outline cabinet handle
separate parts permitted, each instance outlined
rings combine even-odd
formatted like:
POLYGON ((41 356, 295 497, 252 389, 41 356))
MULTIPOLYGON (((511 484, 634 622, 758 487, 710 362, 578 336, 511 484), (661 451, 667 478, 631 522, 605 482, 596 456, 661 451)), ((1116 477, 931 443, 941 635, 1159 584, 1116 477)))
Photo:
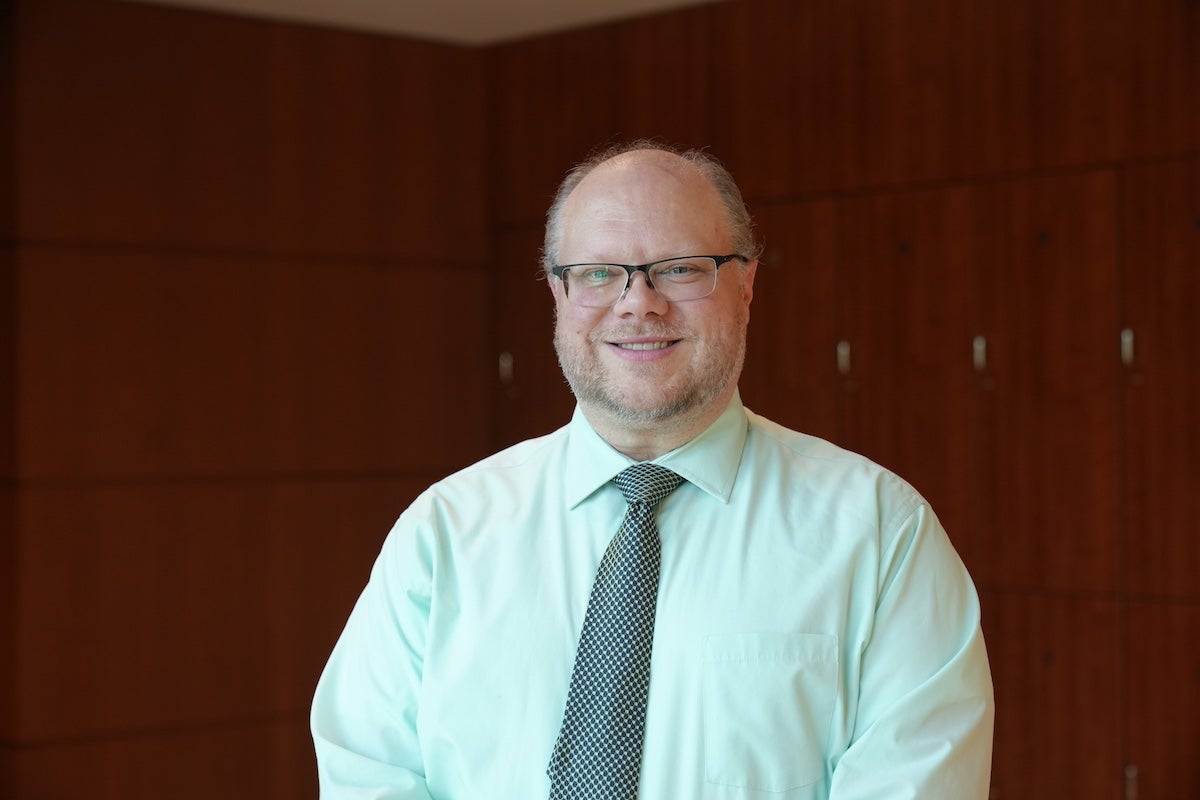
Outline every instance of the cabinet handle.
POLYGON ((978 335, 974 337, 972 344, 973 364, 976 371, 982 373, 987 369, 987 341, 985 336, 978 335))
POLYGON ((850 374, 851 368, 851 346, 848 340, 842 340, 837 343, 837 368, 839 373, 844 376, 850 374))
POLYGON ((498 376, 502 385, 508 386, 513 383, 514 375, 514 358, 511 352, 506 351, 499 354, 498 365, 498 376))
POLYGON ((1134 331, 1130 328, 1124 328, 1120 334, 1120 345, 1121 361, 1124 366, 1132 366, 1134 361, 1135 353, 1135 336, 1134 331))
POLYGON ((1124 794, 1125 800, 1138 800, 1138 777, 1139 771, 1137 765, 1129 764, 1125 766, 1124 775, 1125 779, 1124 794))

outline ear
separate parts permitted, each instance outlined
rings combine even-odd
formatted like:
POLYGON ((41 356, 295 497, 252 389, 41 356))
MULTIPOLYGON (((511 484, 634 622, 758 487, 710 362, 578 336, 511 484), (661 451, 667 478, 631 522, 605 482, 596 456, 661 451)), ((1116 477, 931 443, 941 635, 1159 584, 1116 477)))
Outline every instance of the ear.
POLYGON ((741 276, 742 288, 742 294, 744 301, 748 306, 752 300, 754 279, 759 261, 756 259, 745 266, 741 276))

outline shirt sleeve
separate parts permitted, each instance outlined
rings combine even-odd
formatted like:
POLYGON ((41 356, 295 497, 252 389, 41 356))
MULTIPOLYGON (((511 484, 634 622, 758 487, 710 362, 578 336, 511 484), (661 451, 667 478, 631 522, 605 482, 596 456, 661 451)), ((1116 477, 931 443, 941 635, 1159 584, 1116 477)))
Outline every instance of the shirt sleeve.
POLYGON ((310 718, 322 800, 432 800, 426 782, 417 726, 418 703, 429 614, 433 548, 423 545, 417 526, 408 521, 409 509, 391 532, 321 676, 315 693, 310 718))
POLYGON ((957 800, 985 800, 989 795, 994 709, 992 684, 981 627, 978 598, 968 575, 935 515, 923 504, 905 518, 890 542, 886 542, 880 567, 878 600, 872 634, 861 650, 859 693, 852 743, 838 760, 833 772, 830 800, 893 800, 941 798, 957 800))

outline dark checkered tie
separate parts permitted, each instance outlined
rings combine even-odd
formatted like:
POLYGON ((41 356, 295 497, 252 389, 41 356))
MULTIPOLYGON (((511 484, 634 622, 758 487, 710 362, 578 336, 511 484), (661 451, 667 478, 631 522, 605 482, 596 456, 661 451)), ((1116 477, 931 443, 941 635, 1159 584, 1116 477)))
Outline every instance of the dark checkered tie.
POLYGON ((571 680, 562 727, 547 770, 551 783, 550 800, 629 800, 636 799, 641 761, 656 601, 660 568, 661 545, 654 519, 654 506, 684 481, 681 477, 663 467, 645 461, 628 468, 613 479, 629 503, 625 518, 602 558, 589 600, 571 680))

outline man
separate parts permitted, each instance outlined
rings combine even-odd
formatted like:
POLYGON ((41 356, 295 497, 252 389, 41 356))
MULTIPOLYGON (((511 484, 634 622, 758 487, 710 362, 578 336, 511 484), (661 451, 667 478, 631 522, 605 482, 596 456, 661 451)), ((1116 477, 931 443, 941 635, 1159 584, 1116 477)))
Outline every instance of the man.
POLYGON ((988 795, 994 704, 975 591, 935 515, 906 483, 864 459, 760 418, 742 406, 737 392, 759 251, 741 195, 726 170, 704 155, 639 142, 594 158, 568 175, 548 215, 544 260, 557 314, 555 346, 578 407, 566 428, 522 443, 434 485, 401 515, 328 663, 314 699, 312 723, 323 798, 729 798, 974 800, 988 795), (651 499, 626 494, 647 472, 661 491, 651 499))

